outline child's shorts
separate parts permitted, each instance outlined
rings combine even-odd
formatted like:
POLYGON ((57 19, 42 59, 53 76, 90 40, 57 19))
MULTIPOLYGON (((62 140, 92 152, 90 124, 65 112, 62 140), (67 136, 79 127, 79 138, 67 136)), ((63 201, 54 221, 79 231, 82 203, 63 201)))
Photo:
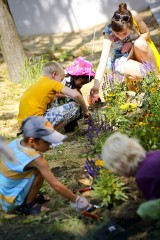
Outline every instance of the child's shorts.
POLYGON ((80 113, 80 109, 79 105, 76 102, 72 101, 74 102, 69 102, 60 106, 49 108, 46 112, 44 116, 48 121, 52 123, 53 126, 55 126, 59 124, 59 123, 66 122, 68 123, 75 119, 79 117, 80 113))

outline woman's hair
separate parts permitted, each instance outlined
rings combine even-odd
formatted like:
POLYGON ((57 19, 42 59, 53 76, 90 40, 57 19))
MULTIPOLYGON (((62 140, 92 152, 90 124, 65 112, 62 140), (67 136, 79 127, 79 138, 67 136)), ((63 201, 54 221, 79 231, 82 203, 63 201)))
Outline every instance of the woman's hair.
POLYGON ((126 135, 119 132, 116 132, 111 135, 106 141, 103 147, 102 152, 102 158, 106 167, 113 172, 118 174, 119 172, 119 167, 121 163, 127 165, 127 168, 123 169, 124 174, 126 175, 134 175, 135 171, 136 171, 139 164, 139 163, 143 161, 146 155, 146 151, 143 148, 139 143, 137 139, 131 138, 130 138, 126 135), (126 170, 126 174, 125 173, 126 170))
POLYGON ((119 8, 114 14, 111 21, 111 26, 112 30, 116 32, 120 32, 125 29, 127 28, 131 29, 133 25, 133 20, 131 12, 127 9, 127 4, 125 3, 121 3, 120 5, 119 3, 119 8))
POLYGON ((60 75, 61 75, 63 79, 65 77, 65 73, 63 68, 62 68, 58 62, 49 62, 45 64, 42 69, 41 74, 42 76, 46 76, 51 77, 52 73, 55 72, 60 75))

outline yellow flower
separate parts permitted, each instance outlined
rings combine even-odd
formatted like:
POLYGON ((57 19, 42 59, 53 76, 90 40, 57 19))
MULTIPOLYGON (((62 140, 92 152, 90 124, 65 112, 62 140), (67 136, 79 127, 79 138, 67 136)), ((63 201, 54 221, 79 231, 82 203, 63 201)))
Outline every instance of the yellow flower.
POLYGON ((156 91, 155 88, 153 88, 149 91, 151 92, 155 92, 156 91))
POLYGON ((127 103, 122 105, 121 104, 120 109, 125 110, 130 110, 138 108, 136 107, 138 106, 134 103, 127 103))
POLYGON ((143 122, 139 122, 139 125, 146 125, 148 123, 143 122))
POLYGON ((143 118, 147 118, 151 116, 155 116, 152 114, 147 114, 143 116, 145 117, 143 118))
POLYGON ((138 92, 140 91, 140 88, 138 87, 136 87, 135 91, 138 92))
POLYGON ((104 166, 104 164, 103 160, 99 159, 100 160, 96 160, 95 163, 96 166, 104 166))
POLYGON ((137 81, 135 79, 133 82, 133 85, 136 85, 137 83, 137 81))
POLYGON ((118 94, 107 94, 108 97, 113 97, 117 95, 118 94))

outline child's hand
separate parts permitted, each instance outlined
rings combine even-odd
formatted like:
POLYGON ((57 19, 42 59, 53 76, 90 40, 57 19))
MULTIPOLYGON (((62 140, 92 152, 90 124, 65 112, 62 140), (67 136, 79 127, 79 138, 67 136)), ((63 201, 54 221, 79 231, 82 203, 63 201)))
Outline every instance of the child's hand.
POLYGON ((84 113, 84 116, 85 120, 90 119, 91 121, 91 115, 90 111, 88 111, 84 113))
POLYGON ((71 202, 70 204, 71 208, 72 208, 76 211, 82 211, 87 209, 90 205, 90 204, 86 198, 79 196, 76 198, 76 202, 75 203, 71 202))

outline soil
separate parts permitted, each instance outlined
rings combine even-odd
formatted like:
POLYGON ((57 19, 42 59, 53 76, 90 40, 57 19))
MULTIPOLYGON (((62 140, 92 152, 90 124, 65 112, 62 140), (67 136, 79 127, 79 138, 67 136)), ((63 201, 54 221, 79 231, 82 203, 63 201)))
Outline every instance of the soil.
MULTIPOLYGON (((5 214, 1 209, 0 214, 0 239, 4 240, 19 239, 34 239, 46 240, 50 239, 61 240, 67 239, 80 240, 86 240, 91 239, 95 240, 116 239, 121 240, 125 239, 132 240, 160 239, 160 237, 156 237, 158 230, 158 223, 154 223, 140 219, 136 213, 137 208, 144 200, 142 196, 137 189, 133 178, 127 179, 124 178, 123 180, 129 188, 128 193, 129 198, 126 202, 122 203, 117 207, 104 208, 96 210, 94 213, 100 217, 96 220, 85 216, 70 209, 68 202, 58 195, 45 183, 43 190, 49 193, 51 200, 47 205, 50 209, 49 213, 45 214, 43 213, 36 216, 26 216, 11 214, 5 214)), ((28 57, 35 56, 39 57, 47 55, 51 60, 55 59, 61 61, 62 66, 66 67, 71 62, 78 56, 83 56, 97 66, 99 60, 103 40, 102 31, 105 24, 77 33, 39 36, 23 37, 22 42, 25 50, 28 57), (59 57, 66 53, 68 54, 67 59, 59 57), (95 40, 92 39, 95 32, 95 40)), ((67 185, 70 189, 75 190, 87 186, 77 181, 82 177, 84 168, 83 166, 86 159, 88 140, 86 136, 87 130, 87 125, 81 120, 78 121, 79 129, 72 133, 67 133, 68 137, 63 145, 48 152, 46 156, 52 171, 61 182, 67 185)), ((0 68, 1 72, 0 79, 1 94, 0 104, 1 108, 0 125, 1 125, 0 134, 6 137, 8 141, 16 137, 18 130, 16 117, 18 112, 19 99, 24 90, 20 84, 11 83, 8 76, 6 66, 1 55, 0 55, 0 68)), ((159 27, 155 19, 149 9, 140 13, 150 30, 152 38, 159 51, 160 49, 160 32, 159 27)), ((87 96, 91 87, 92 83, 83 87, 83 95, 87 96)))

